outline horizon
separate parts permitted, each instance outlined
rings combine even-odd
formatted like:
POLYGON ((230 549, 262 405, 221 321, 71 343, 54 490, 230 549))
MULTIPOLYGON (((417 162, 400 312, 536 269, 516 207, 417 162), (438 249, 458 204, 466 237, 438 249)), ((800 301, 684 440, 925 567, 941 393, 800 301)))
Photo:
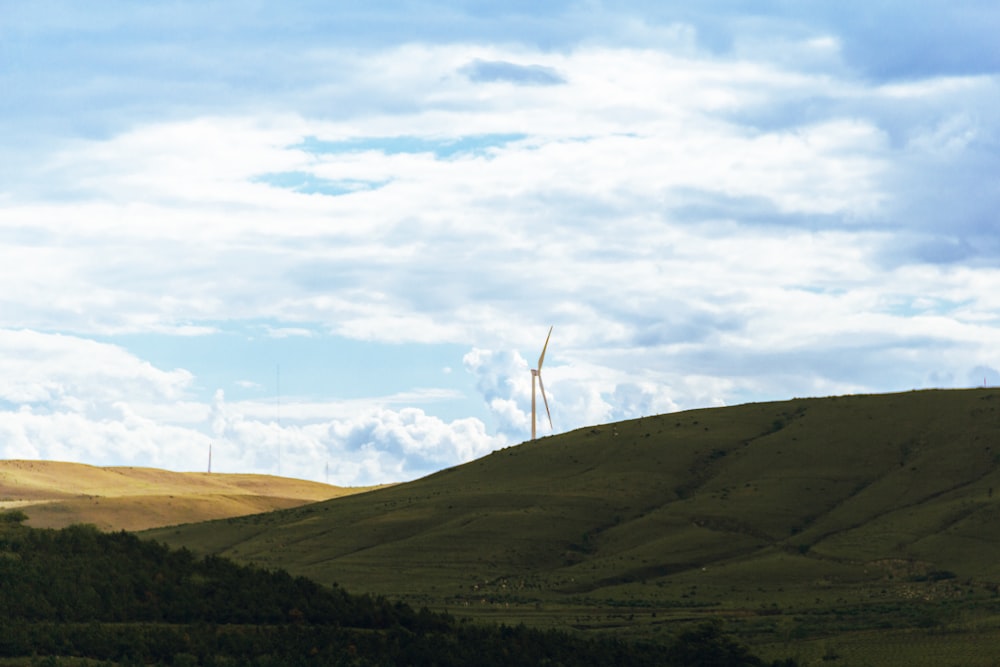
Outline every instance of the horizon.
POLYGON ((276 475, 325 482, 351 487, 409 481, 530 438, 531 369, 552 326, 543 375, 554 428, 539 418, 538 436, 673 411, 807 397, 1000 385, 1000 95, 1000 8, 984 0, 862 3, 800 8, 765 1, 749 12, 739 3, 561 2, 480 7, 456 1, 382 4, 297 2, 250 9, 231 1, 140 6, 114 0, 87 9, 59 1, 0 6, 0 123, 0 264, 8 288, 0 301, 0 457, 198 471, 212 446, 214 472, 276 475))
MULTIPOLYGON (((979 386, 945 388, 931 387, 883 392, 838 394, 815 396, 796 396, 718 406, 693 407, 665 413, 656 413, 614 421, 581 425, 569 431, 538 436, 539 438, 563 435, 579 430, 668 415, 680 415, 685 413, 706 410, 720 410, 750 405, 759 405, 807 400, 808 401, 858 397, 889 396, 907 394, 917 392, 960 391, 998 389, 997 385, 985 385, 979 386)), ((90 466, 96 468, 148 469, 159 472, 186 474, 235 476, 240 475, 258 475, 310 482, 317 482, 333 486, 340 486, 326 481, 302 477, 285 477, 269 472, 213 471, 209 469, 176 469, 152 467, 137 465, 96 465, 81 461, 68 461, 49 459, 0 459, 8 463, 47 463, 90 466)), ((356 487, 379 486, 391 486, 417 480, 449 468, 474 462, 500 450, 493 450, 478 457, 441 468, 429 471, 424 475, 408 480, 383 482, 372 485, 355 485, 356 487)), ((532 442, 530 438, 522 441, 506 445, 500 449, 516 446, 528 445, 532 442)), ((209 443, 209 451, 206 464, 211 462, 211 443, 209 443)))

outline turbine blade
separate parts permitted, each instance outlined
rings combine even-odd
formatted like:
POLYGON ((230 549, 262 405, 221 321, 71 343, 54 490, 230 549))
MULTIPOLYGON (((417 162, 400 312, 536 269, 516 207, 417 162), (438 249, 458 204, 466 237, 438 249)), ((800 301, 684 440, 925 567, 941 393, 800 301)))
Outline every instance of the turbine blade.
POLYGON ((549 341, 553 328, 551 325, 549 331, 538 362, 537 370, 540 371, 542 367, 545 355, 549 341))
POLYGON ((539 372, 537 375, 542 397, 544 402, 550 425, 550 430, 553 429, 551 415, 545 392, 541 374, 539 372))

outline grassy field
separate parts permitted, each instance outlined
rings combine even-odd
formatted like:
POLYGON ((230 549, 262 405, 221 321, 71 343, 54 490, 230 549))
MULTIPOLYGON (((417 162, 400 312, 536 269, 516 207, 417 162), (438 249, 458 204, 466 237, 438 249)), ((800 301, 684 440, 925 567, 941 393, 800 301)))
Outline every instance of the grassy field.
POLYGON ((268 567, 281 567, 348 590, 379 593, 463 616, 641 638, 660 637, 686 623, 713 618, 765 655, 799 657, 805 665, 994 665, 1000 649, 1000 391, 954 390, 796 400, 676 413, 589 428, 520 445, 407 484, 273 513, 154 531, 148 534, 165 542, 268 567))
POLYGON ((286 509, 368 490, 368 488, 344 488, 300 480, 263 475, 184 473, 137 467, 98 467, 66 462, 0 460, 0 508, 18 508, 30 517, 28 524, 37 527, 61 528, 76 523, 90 523, 104 530, 136 530, 286 509))

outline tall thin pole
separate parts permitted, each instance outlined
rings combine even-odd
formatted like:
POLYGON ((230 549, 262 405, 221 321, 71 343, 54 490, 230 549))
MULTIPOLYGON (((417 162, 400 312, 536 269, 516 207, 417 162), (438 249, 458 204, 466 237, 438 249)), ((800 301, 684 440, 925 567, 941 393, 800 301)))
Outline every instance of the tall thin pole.
POLYGON ((209 475, 211 473, 212 459, 212 444, 211 442, 209 447, 208 462, 208 471, 209 475))
POLYGON ((532 440, 536 439, 536 394, 535 383, 537 370, 532 369, 531 373, 532 375, 532 390, 531 413, 531 438, 532 440))
POLYGON ((276 364, 276 420, 278 428, 278 454, 277 458, 278 462, 277 468, 279 477, 281 474, 281 457, 282 453, 281 440, 281 422, 280 409, 281 405, 280 394, 280 364, 276 364))

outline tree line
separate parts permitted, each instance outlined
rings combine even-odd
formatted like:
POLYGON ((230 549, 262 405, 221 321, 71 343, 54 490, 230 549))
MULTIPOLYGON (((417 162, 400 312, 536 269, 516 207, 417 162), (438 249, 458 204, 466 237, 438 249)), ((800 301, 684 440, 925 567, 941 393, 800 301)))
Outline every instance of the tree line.
MULTIPOLYGON (((214 556, 204 558, 126 533, 104 533, 91 526, 79 525, 58 530, 26 528, 22 512, 0 513, 0 657, 45 656, 50 664, 75 664, 71 660, 86 659, 121 665, 326 665, 374 666, 379 665, 447 666, 476 664, 484 667, 514 665, 691 665, 747 667, 765 664, 710 624, 682 634, 665 644, 631 643, 609 638, 583 638, 563 632, 476 624, 376 596, 355 595, 277 570, 267 570, 214 556)), ((795 665, 789 660, 772 665, 795 665)))

